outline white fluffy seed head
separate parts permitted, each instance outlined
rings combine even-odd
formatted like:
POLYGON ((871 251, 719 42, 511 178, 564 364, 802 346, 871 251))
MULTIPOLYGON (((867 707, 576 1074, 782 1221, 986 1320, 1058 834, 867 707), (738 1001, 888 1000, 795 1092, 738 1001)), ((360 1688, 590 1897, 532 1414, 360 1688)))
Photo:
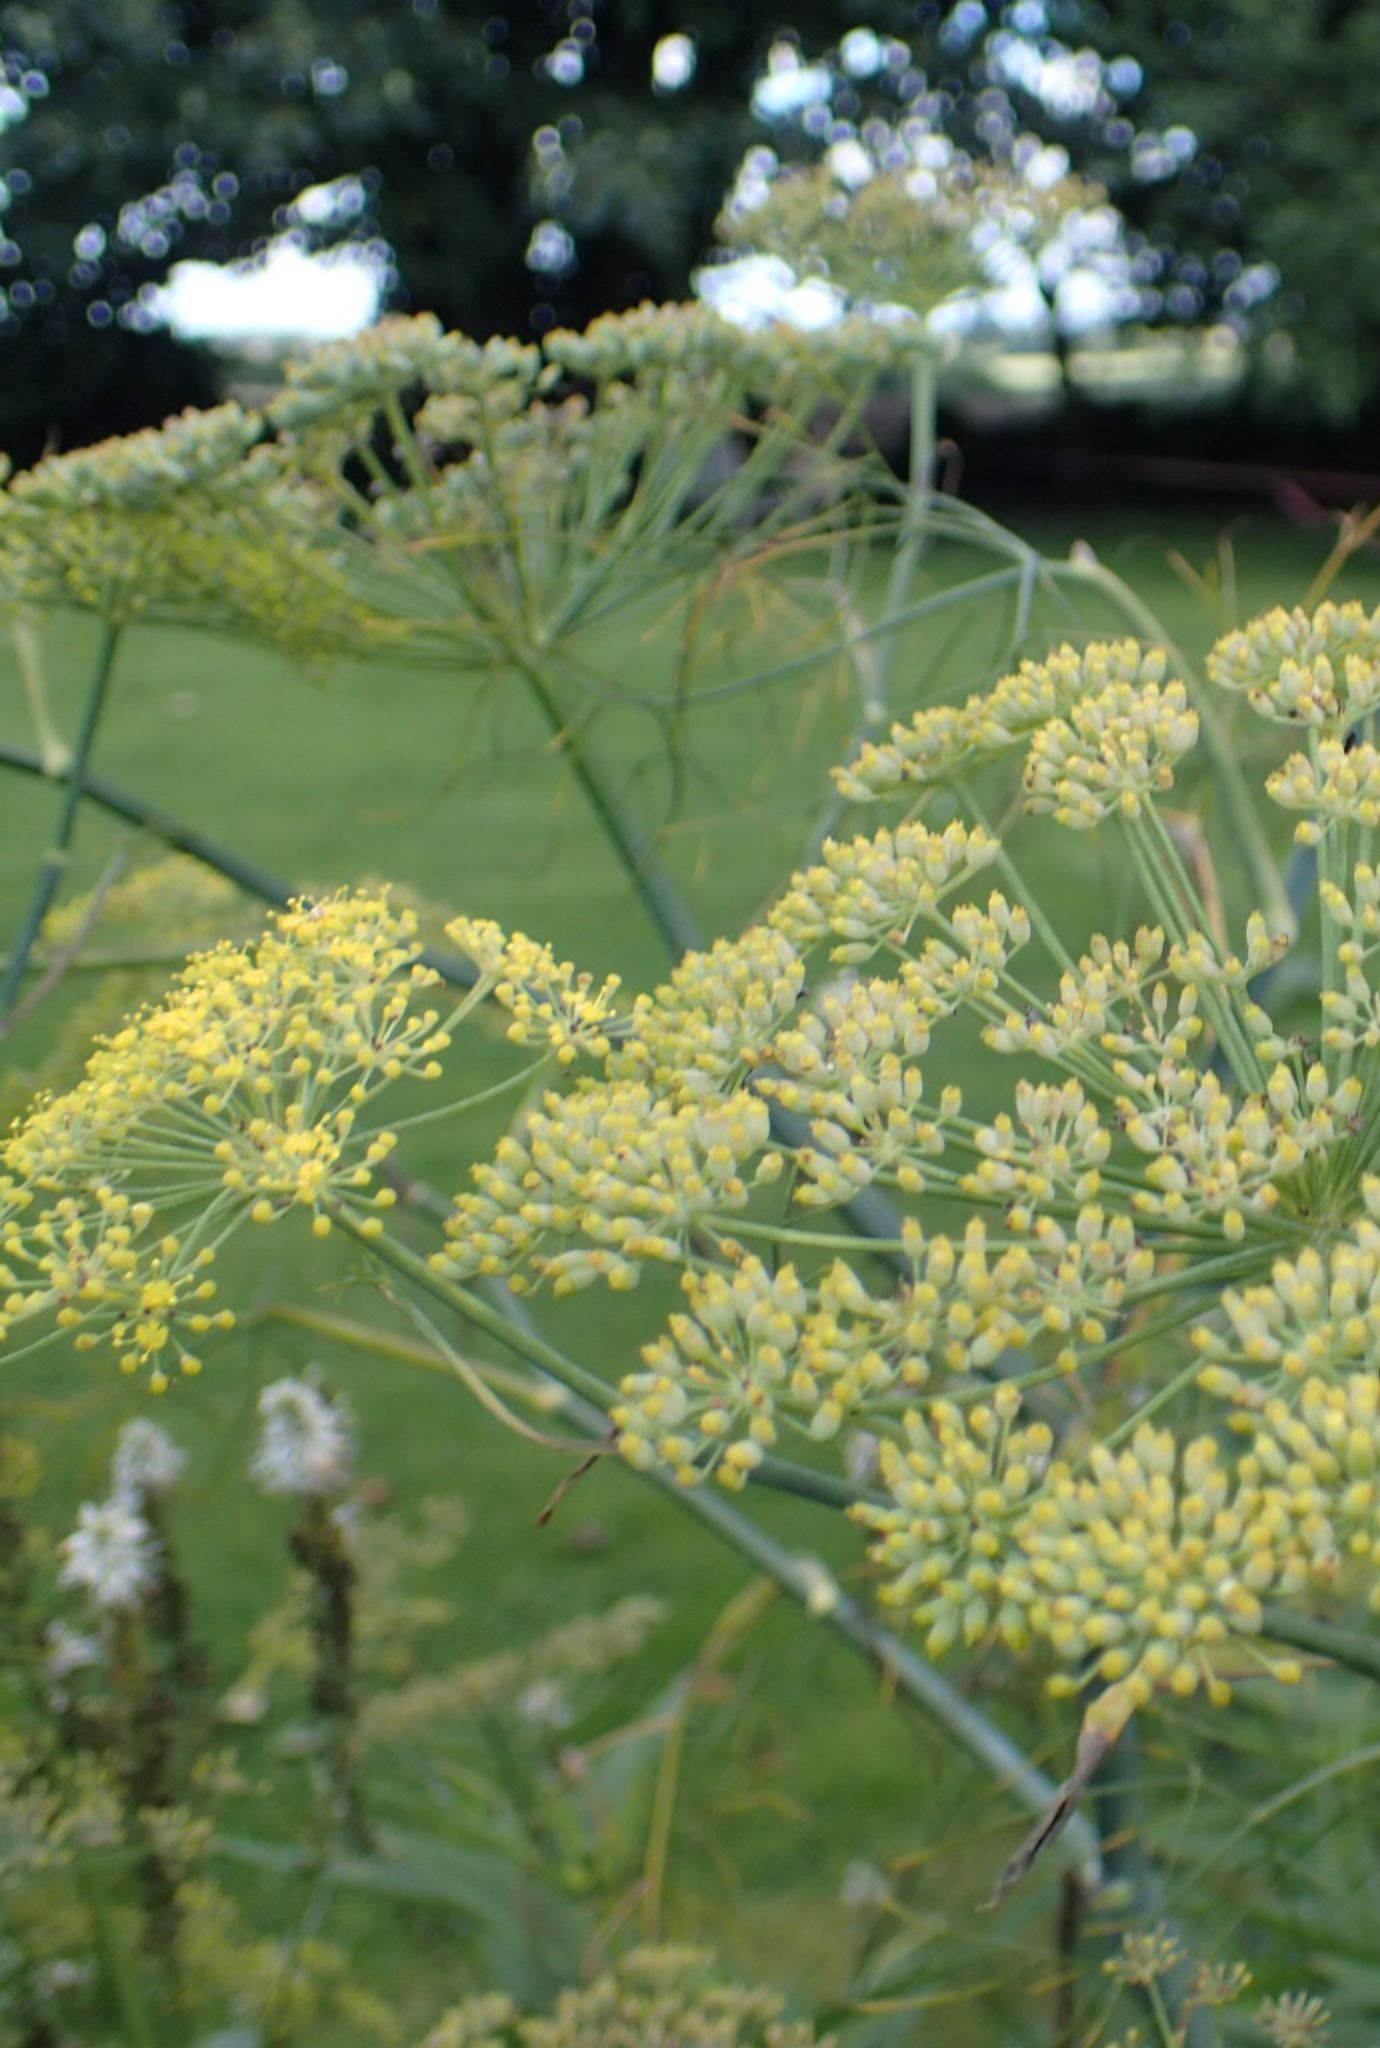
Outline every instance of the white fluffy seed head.
POLYGON ((59 1547, 64 1561, 59 1582, 83 1591, 98 1610, 107 1611, 135 1609, 154 1587, 158 1565, 157 1546, 147 1524, 127 1496, 116 1495, 101 1503, 83 1503, 79 1509, 77 1527, 59 1547))
POLYGON ((306 1380, 288 1378, 273 1383, 260 1393, 258 1408, 262 1429, 250 1466, 251 1476, 266 1493, 325 1498, 341 1493, 348 1483, 353 1463, 354 1443, 352 1419, 345 1403, 328 1399, 306 1380))

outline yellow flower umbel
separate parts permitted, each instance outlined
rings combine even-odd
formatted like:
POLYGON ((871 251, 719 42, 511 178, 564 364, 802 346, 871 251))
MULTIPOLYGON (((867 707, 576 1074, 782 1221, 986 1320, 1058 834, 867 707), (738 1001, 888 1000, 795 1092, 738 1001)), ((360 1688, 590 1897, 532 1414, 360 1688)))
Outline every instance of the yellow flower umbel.
POLYGON ((697 1096, 731 1094, 760 1067, 800 1000, 806 978, 805 963, 789 938, 764 926, 753 926, 735 941, 720 940, 710 951, 688 954, 661 988, 635 999, 626 1034, 610 1067, 618 1077, 649 1078, 663 1091, 697 1096))
POLYGON ((447 1227, 448 1247, 433 1260, 437 1272, 459 1278, 513 1271, 524 1262, 563 1293, 603 1278, 613 1288, 633 1287, 645 1260, 681 1262, 697 1225, 745 1208, 752 1185, 769 1183, 780 1171, 779 1155, 764 1150, 770 1125, 765 1104, 743 1094, 727 1102, 671 1104, 641 1083, 586 1084, 570 1097, 549 1096, 499 1148, 493 1164, 475 1169, 476 1192, 460 1196, 447 1227))
POLYGON ((1030 1643, 1028 1611, 1033 1597, 1027 1576, 1013 1558, 1013 1533, 1040 1484, 1053 1447, 1053 1432, 1041 1422, 1016 1427, 1020 1397, 1010 1388, 998 1388, 991 1402, 963 1410, 946 1401, 934 1402, 925 1416, 913 1410, 906 1415, 904 1443, 883 1442, 880 1475, 895 1505, 858 1504, 853 1516, 876 1535, 870 1555, 886 1574, 882 1600, 907 1611, 925 1632, 926 1653, 938 1656, 960 1642, 972 1647, 991 1635, 1019 1651, 1030 1643))
MULTIPOLYGON (((1225 1703, 1230 1687, 1213 1666, 1218 1652, 1252 1642, 1263 1627, 1261 1596, 1288 1580, 1293 1553, 1287 1519, 1257 1490, 1238 1484, 1210 1438, 1195 1438, 1180 1449, 1171 1431, 1142 1426, 1119 1452, 1094 1444, 1083 1472, 1064 1464, 1053 1466, 1016 1532, 1015 1543, 1029 1576, 1029 1627, 1063 1659, 1124 1688, 1133 1704, 1145 1705, 1160 1685, 1186 1697, 1203 1684, 1214 1701, 1225 1703)), ((1275 1676, 1297 1676, 1297 1667, 1277 1665, 1275 1676)), ((1058 1680, 1061 1689, 1075 1690, 1078 1680, 1058 1680)))
POLYGON ((557 961, 550 948, 519 933, 505 935, 493 921, 461 917, 446 925, 446 935, 479 967, 489 993, 513 1017, 506 1036, 519 1045, 546 1045, 561 1066, 569 1066, 578 1056, 605 1057, 610 1051, 608 1031, 620 978, 612 975, 596 988, 591 975, 577 972, 571 963, 557 961))
POLYGON ((1311 1575, 1327 1585, 1345 1573, 1365 1586, 1373 1613, 1380 1608, 1380 1454, 1380 1380, 1372 1369, 1331 1378, 1309 1377, 1290 1404, 1280 1397, 1265 1402, 1249 1456, 1242 1460, 1242 1474, 1262 1489, 1273 1514, 1291 1531, 1294 1546, 1311 1575))
POLYGON ((390 636, 352 589, 326 507, 316 487, 290 474, 278 451, 263 444, 264 421, 230 403, 201 413, 190 412, 151 429, 46 459, 15 477, 0 498, 0 568, 16 596, 26 604, 77 606, 116 626, 138 618, 174 619, 238 632, 281 649, 310 666, 345 650, 356 655, 390 636))
POLYGON ((1288 612, 1278 607, 1240 631, 1231 632, 1218 642, 1208 661, 1209 676, 1220 688, 1244 693, 1255 712, 1271 722, 1309 728, 1324 736, 1341 737, 1380 702, 1380 610, 1369 616, 1361 605, 1323 603, 1311 616, 1297 608, 1288 612))
POLYGON ((1296 753, 1268 778, 1265 790, 1281 807, 1305 813, 1293 834, 1298 844, 1319 846, 1329 826, 1351 821, 1371 830, 1380 820, 1380 750, 1368 741, 1349 746, 1343 739, 1329 738, 1317 742, 1312 756, 1296 753))
POLYGON ((371 1118, 376 1097, 403 1077, 435 1081, 449 1036, 438 1010, 417 1003, 440 979, 418 962, 415 918, 362 894, 300 904, 280 914, 262 938, 245 946, 224 945, 193 959, 169 996, 97 1047, 75 1089, 37 1102, 4 1143, 10 1216, 3 1239, 4 1319, 10 1328, 48 1310, 85 1345, 106 1337, 127 1369, 148 1365, 155 1385, 166 1384, 171 1364, 196 1370, 196 1339, 233 1318, 206 1306, 216 1290, 204 1272, 219 1245, 244 1221, 268 1222, 297 1206, 310 1212, 317 1232, 329 1231, 333 1206, 342 1202, 370 1230, 393 1193, 375 1187, 375 1172, 395 1143, 371 1118))
POLYGON ((1131 818, 1140 816, 1147 794, 1171 788, 1173 764, 1197 742, 1198 721, 1181 682, 1161 687, 1140 682, 1114 684, 1071 705, 1067 719, 1052 719, 1033 735, 1024 782, 1028 807, 1034 812, 1051 811, 1058 822, 1079 830, 1088 830, 1116 811, 1131 818))
MULTIPOLYGON (((601 1377, 532 1338, 534 1359, 604 1403, 623 1457, 689 1485, 783 1479, 787 1447, 815 1461, 856 1429, 877 1437, 885 1498, 860 1500, 885 1600, 923 1629, 931 1650, 978 1642, 1051 1654, 1066 1692, 1096 1677, 1109 1691, 1089 1709, 1104 1740, 1159 1690, 1223 1701, 1240 1668, 1295 1675, 1269 1648, 1314 1585, 1380 1595, 1380 1116, 1380 895, 1364 749, 1345 750, 1347 721, 1370 703, 1373 621, 1324 610, 1223 643, 1215 666, 1260 699, 1272 724, 1302 724, 1319 853, 1324 985, 1311 1015, 1272 1009, 1272 975, 1290 941, 1252 906, 1228 904, 1205 837, 1160 814, 1208 713, 1158 650, 1123 640, 1055 650, 960 706, 928 708, 840 778, 859 799, 906 791, 918 811, 863 836, 838 835, 744 934, 682 958, 662 985, 615 1017, 616 987, 475 916, 448 927, 477 970, 476 987, 444 1015, 409 918, 365 893, 293 908, 256 944, 196 958, 167 998, 98 1048, 77 1088, 33 1106, 0 1159, 0 1332, 13 1344, 43 1314, 162 1383, 224 1319, 206 1266, 226 1235, 297 1210, 376 1242, 391 1193, 375 1177, 394 1140, 376 1101, 397 1080, 434 1080, 455 1022, 486 999, 503 1012, 517 1087, 548 1073, 448 1215, 444 1247, 426 1263, 390 1239, 377 1246, 393 1267, 482 1325, 491 1312, 469 1283, 499 1275, 517 1290, 632 1289, 648 1266, 678 1275, 685 1300, 628 1373, 608 1304, 601 1377), (1126 883, 1126 928, 1064 938, 1069 906, 1042 904, 1019 857, 1018 832, 1057 837, 1109 833, 1126 883), (999 840, 967 790, 967 773, 1006 783, 1011 831, 999 840)), ((633 318, 598 338, 671 378, 720 337, 633 318)), ((467 404, 532 366, 453 360, 467 404)), ((380 377, 437 344, 429 328, 381 342, 380 377)))
POLYGON ((903 945, 917 919, 933 912, 941 900, 995 858, 1000 848, 985 830, 954 823, 935 834, 917 823, 848 842, 825 841, 822 864, 799 874, 770 914, 771 927, 802 948, 828 936, 844 940, 831 949, 834 962, 854 963, 869 959, 888 939, 903 945))
POLYGON ((25 1220, 25 1228, 6 1228, 0 1240, 0 1341, 34 1317, 51 1314, 58 1330, 72 1332, 77 1350, 91 1349, 104 1337, 125 1373, 147 1369, 153 1390, 162 1391, 173 1373, 193 1374, 200 1369, 200 1346, 208 1334, 234 1326, 233 1312, 212 1306, 218 1289, 205 1273, 215 1254, 193 1231, 183 1236, 156 1232, 153 1206, 98 1183, 84 1201, 68 1194, 25 1220))
POLYGON ((1250 1410, 1261 1410, 1276 1397, 1293 1400, 1303 1382, 1336 1381, 1362 1368, 1380 1369, 1380 1228, 1367 1218, 1356 1223, 1352 1234, 1322 1251, 1309 1244, 1293 1258, 1280 1258, 1271 1268, 1268 1282, 1243 1289, 1224 1289, 1220 1304, 1220 1321, 1194 1329, 1194 1342, 1207 1361, 1198 1382, 1206 1392, 1250 1410))
POLYGON ((672 1317, 667 1334, 644 1348, 645 1372, 623 1378, 621 1403, 610 1412, 622 1454, 637 1467, 667 1462, 682 1482, 691 1485, 716 1468, 723 1484, 739 1489, 777 1436, 776 1408, 782 1395, 790 1398, 792 1371, 805 1374, 809 1367, 795 1364, 810 1298, 789 1264, 773 1275, 756 1259, 748 1258, 732 1273, 685 1274, 689 1313, 672 1317))
POLYGON ((1157 692, 1167 670, 1165 654, 1129 641, 1091 643, 1083 649, 1061 648, 1042 661, 1026 661, 988 691, 972 695, 962 707, 934 706, 918 713, 909 724, 895 724, 886 742, 868 742, 849 766, 834 771, 839 792, 856 802, 867 802, 909 785, 919 789, 948 786, 958 774, 1032 740, 1053 722, 1067 720, 1084 700, 1103 699, 1129 708, 1142 690, 1157 692))

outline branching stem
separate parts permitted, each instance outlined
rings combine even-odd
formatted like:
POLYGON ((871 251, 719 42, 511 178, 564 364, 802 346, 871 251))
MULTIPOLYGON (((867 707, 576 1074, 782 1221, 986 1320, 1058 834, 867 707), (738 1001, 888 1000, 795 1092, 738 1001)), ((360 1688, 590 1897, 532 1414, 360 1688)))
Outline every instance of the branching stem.
POLYGON ((26 911, 22 919, 0 983, 0 1018, 12 1009, 34 945, 68 867, 78 811, 84 791, 92 751, 106 701, 121 635, 120 624, 112 622, 103 627, 77 738, 70 761, 61 770, 64 789, 52 840, 43 858, 26 911))

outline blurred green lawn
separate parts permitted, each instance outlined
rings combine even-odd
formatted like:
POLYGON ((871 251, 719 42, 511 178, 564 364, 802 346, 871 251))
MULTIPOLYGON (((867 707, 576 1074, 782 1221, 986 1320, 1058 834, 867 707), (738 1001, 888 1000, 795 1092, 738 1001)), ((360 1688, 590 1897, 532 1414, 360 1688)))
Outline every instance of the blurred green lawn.
MULTIPOLYGON (((514 683, 378 667, 343 672, 323 687, 300 679, 275 658, 191 634, 144 630, 124 646, 98 768, 290 880, 317 885, 390 877, 443 904, 522 926, 595 971, 618 970, 630 989, 652 984, 665 960, 514 683)), ((194 1451, 180 1527, 223 1668, 278 1575, 285 1513, 251 1496, 239 1481, 258 1386, 315 1359, 349 1395, 360 1415, 366 1472, 381 1475, 397 1500, 458 1492, 474 1523, 447 1591, 460 1603, 466 1649, 497 1649, 635 1590, 665 1598, 672 1614, 630 1676, 645 1700, 690 1661, 748 1571, 660 1497, 617 1466, 593 1471, 543 1531, 533 1523, 566 1461, 513 1440, 456 1387, 272 1327, 247 1328, 157 1412, 194 1451)), ((876 1679, 816 1624, 778 1607, 735 1660, 736 1681, 696 1715, 672 1844, 667 1930, 713 1941, 734 1960, 811 1997, 839 1990, 852 1938, 838 1895, 845 1867, 961 1840, 911 1896, 943 1914, 980 1898, 1022 1817, 968 1774, 908 1710, 884 1703, 876 1679)), ((825 769, 845 745, 853 710, 846 677, 833 665, 691 717, 681 807, 662 843, 710 934, 742 923, 784 873, 827 792, 825 769)), ((1219 619, 1167 561, 1171 548, 1200 570, 1218 561, 1220 518, 1196 508, 1168 523, 1115 512, 1027 517, 1023 531, 1053 553, 1082 535, 1151 603, 1186 646, 1200 650, 1222 625, 1302 595, 1329 541, 1250 516, 1232 527, 1236 588, 1219 619)), ((43 1435, 50 1458, 45 1508, 56 1518, 99 1489, 113 1431, 149 1400, 101 1362, 53 1351, 12 1369, 3 1388, 10 1416, 43 1435)), ((255 1301, 296 1300, 363 1318, 380 1314, 344 1252, 277 1231, 254 1236, 238 1272, 255 1301)), ((954 627, 954 614, 908 637, 895 669, 897 707, 989 679, 1006 615, 1005 598, 954 627)), ((0 782, 0 930, 12 929, 55 805, 52 789, 10 774, 0 782)), ((672 800, 655 723, 628 709, 599 720, 594 739, 654 823, 672 800)), ((630 1358, 629 1311, 590 1293, 549 1319, 554 1336, 614 1377, 630 1358)), ((1076 932, 1121 884, 1067 834, 1032 851, 1076 932)), ((754 641, 739 616, 696 675, 703 686, 790 651, 815 599, 798 590, 754 641)), ((448 1190, 494 1133, 492 1123, 424 1127, 405 1148, 408 1166, 448 1190)), ((623 686, 663 688, 671 650, 668 623, 654 616, 630 623, 603 653, 623 686)), ((857 1541, 820 1511, 767 1497, 753 1507, 784 1540, 856 1569, 857 1541)), ((91 624, 64 619, 47 634, 55 700, 69 731, 91 624)), ((84 816, 75 881, 89 881, 118 835, 115 826, 84 816)), ((8 668, 0 680, 0 734, 27 743, 21 693, 8 668)), ((1067 1725, 1017 1729, 1059 1768, 1067 1725)), ((1377 598, 1373 566, 1350 569, 1337 592, 1377 598)), ((930 581, 952 579, 963 565, 951 549, 931 560, 930 581)), ((13 1048, 21 1062, 40 1056, 44 1026, 13 1048)), ((652 1286, 638 1312, 649 1318, 665 1295, 652 1286)), ((1086 627, 1114 623, 1096 607, 1081 610, 1086 627)), ((409 1217, 401 1227, 425 1245, 426 1224, 409 1217)), ((484 1072, 497 1056, 489 1042, 474 1054, 484 1072)), ((1012 1933, 993 1927, 994 1954, 1012 1933)))

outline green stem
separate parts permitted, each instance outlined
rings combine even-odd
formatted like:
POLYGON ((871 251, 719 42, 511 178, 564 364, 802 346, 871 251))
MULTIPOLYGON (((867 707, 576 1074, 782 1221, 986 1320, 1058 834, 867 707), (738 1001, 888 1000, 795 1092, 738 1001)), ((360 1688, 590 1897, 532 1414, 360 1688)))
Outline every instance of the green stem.
POLYGON ((515 647, 512 655, 553 737, 558 752, 566 760, 601 829, 672 958, 700 947, 702 938, 692 912, 648 848, 644 835, 630 818, 576 729, 565 716, 543 663, 532 652, 515 647))
MULTIPOLYGON (((917 358, 911 376, 909 468, 898 543, 892 560, 883 607, 883 624, 888 628, 875 654, 860 644, 861 634, 855 624, 847 635, 847 652, 858 683, 861 711, 844 763, 851 767, 866 746, 885 730, 889 714, 891 678, 900 640, 892 625, 909 604, 915 575, 927 543, 926 519, 935 441, 935 366, 930 358, 917 358)), ((811 836, 806 859, 815 860, 845 808, 845 800, 836 794, 827 804, 811 836)), ((848 627, 846 600, 840 608, 848 627)))
POLYGON ((1374 1681, 1380 1681, 1380 1638, 1362 1634, 1271 1604, 1264 1608, 1262 1633, 1269 1639, 1320 1656, 1374 1681))
POLYGON ((54 726, 49 709, 44 680, 41 647, 32 619, 17 613, 11 620, 10 632, 21 683, 45 772, 55 778, 61 776, 69 759, 68 750, 54 726))
MULTIPOLYGON (((934 360, 918 356, 912 370, 910 390, 909 469, 899 542, 888 577, 883 618, 892 623, 908 605, 916 570, 923 555, 927 539, 925 516, 928 509, 935 444, 936 384, 934 360)), ((898 647, 898 635, 889 630, 878 653, 873 671, 874 693, 885 702, 898 647)))
MULTIPOLYGON (((111 815, 133 824, 157 840, 227 878, 248 895, 275 908, 285 908, 302 893, 257 864, 164 813, 140 797, 99 776, 87 775, 82 782, 84 799, 111 815)), ((453 986, 471 988, 479 977, 471 964, 457 956, 434 949, 422 949, 417 957, 453 986)), ((0 742, 0 765, 28 775, 49 778, 50 773, 39 756, 27 749, 0 742)), ((143 965, 143 957, 111 964, 143 965)), ((14 971, 14 953, 7 960, 7 974, 14 971)), ((24 970, 22 964, 15 976, 16 982, 24 970)), ((155 965, 163 957, 152 956, 155 965)))
POLYGON ((61 774, 65 785, 51 844, 45 854, 0 983, 0 1017, 8 1013, 12 1007, 42 924, 67 870, 78 810, 82 799, 92 750, 107 696, 121 633, 120 624, 111 622, 103 628, 73 755, 61 774))
POLYGON ((845 638, 832 641, 752 674, 705 687, 695 693, 696 703, 701 705, 791 679, 824 662, 852 655, 860 644, 893 636, 901 627, 959 605, 980 600, 1020 583, 1024 572, 1019 566, 999 569, 938 592, 850 631, 845 638))

